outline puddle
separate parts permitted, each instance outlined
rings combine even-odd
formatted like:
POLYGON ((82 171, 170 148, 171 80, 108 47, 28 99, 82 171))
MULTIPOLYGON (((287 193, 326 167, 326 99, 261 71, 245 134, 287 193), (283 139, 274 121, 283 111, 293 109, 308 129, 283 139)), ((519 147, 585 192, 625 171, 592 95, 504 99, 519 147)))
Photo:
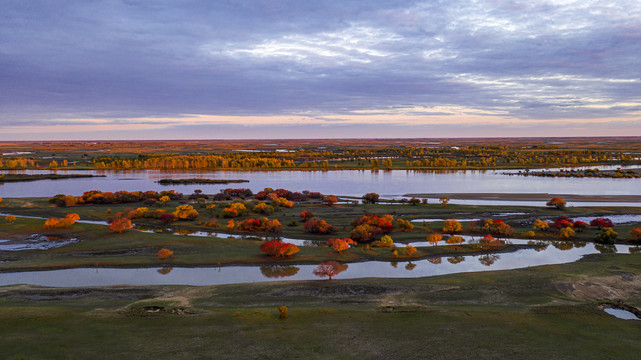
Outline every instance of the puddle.
POLYGON ((641 320, 640 318, 639 318, 633 313, 629 311, 621 309, 611 308, 604 308, 603 310, 607 313, 620 319, 629 320, 641 320))

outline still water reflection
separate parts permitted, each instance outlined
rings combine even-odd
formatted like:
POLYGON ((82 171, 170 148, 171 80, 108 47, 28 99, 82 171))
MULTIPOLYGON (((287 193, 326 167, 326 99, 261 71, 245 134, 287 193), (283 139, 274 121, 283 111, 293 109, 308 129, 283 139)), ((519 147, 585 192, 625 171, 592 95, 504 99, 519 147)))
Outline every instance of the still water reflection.
MULTIPOLYGON (((314 273, 317 265, 271 265, 269 266, 239 266, 217 267, 183 268, 179 267, 169 268, 118 269, 114 268, 88 268, 10 273, 0 273, 0 285, 25 284, 60 287, 126 285, 211 285, 273 281, 285 278, 289 280, 305 280, 320 279, 314 273)), ((377 277, 388 278, 410 278, 469 272, 512 269, 543 265, 565 263, 579 260, 584 255, 598 253, 602 251, 623 253, 634 252, 636 248, 625 245, 611 245, 601 250, 599 245, 588 244, 584 246, 561 249, 549 245, 543 252, 538 249, 526 249, 511 253, 491 254, 471 256, 456 255, 447 257, 410 261, 403 259, 396 263, 373 261, 349 264, 349 268, 334 277, 340 279, 377 277)))

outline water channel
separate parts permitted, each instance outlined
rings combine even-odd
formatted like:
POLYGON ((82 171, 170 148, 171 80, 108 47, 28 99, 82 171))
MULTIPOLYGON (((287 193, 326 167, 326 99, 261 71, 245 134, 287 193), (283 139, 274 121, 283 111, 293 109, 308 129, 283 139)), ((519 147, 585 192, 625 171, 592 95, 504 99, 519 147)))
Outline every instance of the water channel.
MULTIPOLYGON (((158 171, 154 170, 140 171, 57 171, 58 174, 84 174, 105 175, 105 177, 47 180, 0 184, 0 197, 48 197, 59 193, 77 195, 90 190, 112 191, 165 190, 174 189, 188 195, 198 188, 207 193, 216 193, 227 187, 246 187, 256 192, 268 187, 300 191, 307 190, 349 196, 360 196, 367 192, 375 192, 386 198, 402 198, 403 194, 414 193, 547 193, 589 195, 638 195, 641 181, 637 179, 519 177, 503 175, 501 171, 411 171, 403 170, 381 171, 359 170, 325 171, 158 171), (178 179, 193 178, 222 179, 246 179, 249 183, 222 185, 201 184, 161 186, 157 181, 166 178, 178 179)), ((497 205, 544 205, 544 201, 468 200, 452 199, 451 203, 497 205)), ((638 206, 638 202, 623 203, 608 203, 609 206, 638 206)), ((46 170, 15 171, 30 174, 51 172, 46 170)), ((589 206, 600 203, 579 202, 571 205, 589 206)))

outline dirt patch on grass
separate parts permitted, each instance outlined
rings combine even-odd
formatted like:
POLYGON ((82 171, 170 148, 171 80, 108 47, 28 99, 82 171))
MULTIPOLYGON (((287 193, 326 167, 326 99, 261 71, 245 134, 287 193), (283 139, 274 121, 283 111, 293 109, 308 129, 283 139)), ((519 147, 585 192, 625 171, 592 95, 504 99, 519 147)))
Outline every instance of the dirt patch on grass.
POLYGON ((641 275, 629 273, 602 277, 583 277, 573 281, 563 282, 556 284, 557 289, 576 299, 592 301, 597 300, 601 301, 608 300, 614 301, 641 296, 641 275))

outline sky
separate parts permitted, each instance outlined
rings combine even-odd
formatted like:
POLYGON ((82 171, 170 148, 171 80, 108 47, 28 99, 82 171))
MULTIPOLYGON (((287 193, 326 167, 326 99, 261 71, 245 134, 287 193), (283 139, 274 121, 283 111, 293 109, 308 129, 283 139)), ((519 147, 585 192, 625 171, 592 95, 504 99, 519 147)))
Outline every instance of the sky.
POLYGON ((524 0, 443 0, 439 1, 355 0, 256 0, 176 1, 2 0, 0 4, 0 140, 356 138, 552 136, 612 136, 641 135, 641 0, 524 0))

